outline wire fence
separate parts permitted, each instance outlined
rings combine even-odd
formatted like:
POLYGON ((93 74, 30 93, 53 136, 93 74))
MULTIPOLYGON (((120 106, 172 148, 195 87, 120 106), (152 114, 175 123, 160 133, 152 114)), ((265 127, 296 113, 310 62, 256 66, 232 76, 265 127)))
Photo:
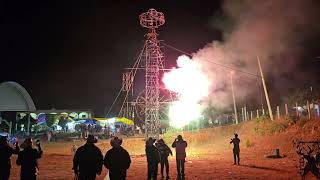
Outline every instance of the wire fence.
MULTIPOLYGON (((291 118, 291 119, 296 121, 302 118, 307 119, 309 119, 320 118, 320 103, 318 102, 309 102, 307 99, 305 102, 301 103, 296 102, 296 103, 287 104, 287 103, 280 105, 271 107, 273 115, 275 121, 280 119, 287 118, 291 118)), ((238 114, 237 112, 238 122, 243 122, 254 119, 263 117, 267 118, 271 117, 269 115, 268 109, 264 107, 258 108, 249 108, 245 106, 241 106, 243 107, 238 108, 238 114)), ((230 115, 224 115, 224 118, 217 118, 215 123, 224 124, 231 123, 235 124, 236 122, 235 114, 230 115)))

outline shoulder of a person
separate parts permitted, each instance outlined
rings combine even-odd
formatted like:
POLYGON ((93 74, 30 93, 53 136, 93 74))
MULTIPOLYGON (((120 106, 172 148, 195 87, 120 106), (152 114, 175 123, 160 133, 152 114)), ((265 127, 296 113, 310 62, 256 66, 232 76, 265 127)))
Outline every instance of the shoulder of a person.
POLYGON ((11 146, 7 145, 6 146, 5 145, 3 149, 9 150, 13 150, 13 148, 11 146))
POLYGON ((113 151, 113 148, 109 149, 106 153, 105 156, 109 156, 113 151))
POLYGON ((98 146, 94 145, 95 150, 101 152, 100 148, 98 146))
POLYGON ((79 147, 79 149, 78 147, 76 151, 79 152, 83 151, 85 147, 83 146, 85 145, 79 147))

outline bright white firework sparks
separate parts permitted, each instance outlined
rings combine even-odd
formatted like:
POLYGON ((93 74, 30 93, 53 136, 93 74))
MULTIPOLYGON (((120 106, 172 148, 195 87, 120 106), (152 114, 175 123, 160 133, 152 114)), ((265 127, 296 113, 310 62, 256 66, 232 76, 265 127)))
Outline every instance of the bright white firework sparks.
POLYGON ((189 124, 193 120, 200 118, 202 109, 199 101, 203 98, 208 96, 210 83, 208 79, 205 74, 201 70, 201 66, 195 61, 191 60, 188 56, 183 55, 178 57, 177 64, 178 68, 174 69, 169 72, 164 74, 162 81, 164 82, 166 88, 174 92, 178 93, 178 101, 175 102, 170 106, 169 111, 170 125, 176 127, 182 127, 189 124))

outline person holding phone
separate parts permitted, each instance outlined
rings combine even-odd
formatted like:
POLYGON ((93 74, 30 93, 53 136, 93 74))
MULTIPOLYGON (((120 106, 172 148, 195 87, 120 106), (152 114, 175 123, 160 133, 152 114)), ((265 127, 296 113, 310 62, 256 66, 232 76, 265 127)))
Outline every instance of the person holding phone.
POLYGON ((3 180, 8 180, 10 176, 11 164, 11 156, 14 154, 18 154, 20 150, 19 147, 18 142, 15 142, 15 148, 10 147, 7 140, 7 136, 0 136, 0 179, 3 180))
POLYGON ((38 159, 40 159, 41 158, 43 153, 40 143, 40 142, 38 139, 36 142, 37 149, 33 148, 33 139, 31 138, 26 138, 24 141, 23 145, 22 143, 23 150, 19 152, 17 160, 16 159, 16 164, 19 166, 21 166, 21 170, 20 175, 21 180, 36 180, 36 178, 38 170, 38 159))
POLYGON ((239 143, 240 145, 240 139, 238 138, 238 134, 236 133, 233 135, 235 136, 232 140, 231 138, 230 144, 233 144, 234 146, 233 150, 234 158, 234 165, 238 164, 239 166, 240 162, 240 148, 239 143))
POLYGON ((176 148, 176 161, 177 165, 178 179, 184 179, 185 177, 185 164, 186 152, 187 142, 183 140, 182 136, 180 135, 179 134, 173 143, 172 146, 174 148, 176 148))

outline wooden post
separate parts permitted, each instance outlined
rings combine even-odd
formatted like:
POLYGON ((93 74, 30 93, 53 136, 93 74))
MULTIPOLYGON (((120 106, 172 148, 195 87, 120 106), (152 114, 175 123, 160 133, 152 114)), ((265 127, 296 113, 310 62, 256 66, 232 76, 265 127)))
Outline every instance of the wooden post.
POLYGON ((277 118, 280 119, 280 109, 278 105, 277 108, 277 118))
POLYGON ((232 79, 233 73, 231 73, 230 76, 231 84, 232 92, 233 102, 234 108, 234 112, 235 116, 236 124, 238 124, 238 120, 237 109, 235 98, 234 90, 233 83, 233 77, 232 79))
POLYGON ((262 110, 262 114, 264 117, 265 114, 264 107, 262 110))
POLYGON ((266 85, 263 72, 262 69, 260 61, 259 56, 257 56, 257 59, 260 72, 261 78, 261 79, 263 86, 265 94, 265 96, 266 100, 269 113, 269 116, 272 121, 274 120, 272 110, 270 101, 266 85))
POLYGON ((288 110, 288 106, 289 105, 285 104, 285 112, 287 117, 289 115, 288 110))
POLYGON ((250 118, 252 121, 253 117, 253 111, 251 111, 250 114, 250 118))
POLYGON ((244 120, 247 121, 247 116, 246 105, 244 108, 244 120))
POLYGON ((259 109, 257 109, 256 112, 256 117, 259 118, 259 109))
POLYGON ((308 118, 311 119, 310 107, 309 102, 307 99, 307 108, 308 114, 308 118))
POLYGON ((242 121, 244 121, 244 108, 241 108, 242 116, 242 121))

